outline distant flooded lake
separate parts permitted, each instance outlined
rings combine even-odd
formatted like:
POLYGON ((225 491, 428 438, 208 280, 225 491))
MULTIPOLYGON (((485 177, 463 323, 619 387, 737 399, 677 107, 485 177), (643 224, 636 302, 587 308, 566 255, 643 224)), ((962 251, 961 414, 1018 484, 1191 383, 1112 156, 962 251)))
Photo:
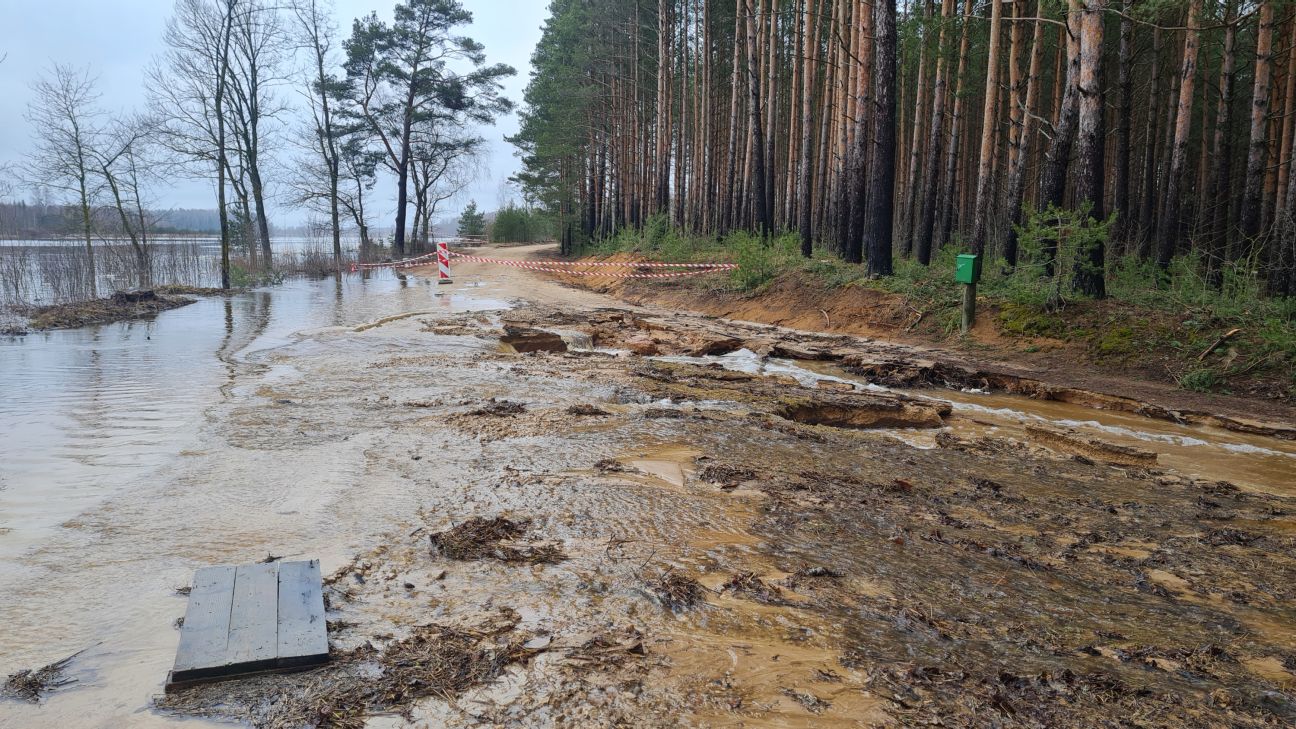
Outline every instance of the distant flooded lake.
MULTIPOLYGON (((84 241, 73 238, 0 240, 0 320, 5 319, 3 309, 19 305, 46 305, 88 299, 89 266, 84 241)), ((174 284, 207 287, 219 286, 220 238, 213 236, 159 236, 149 239, 147 246, 151 286, 174 284)), ((102 296, 114 291, 139 287, 137 254, 128 239, 101 239, 93 241, 96 293, 102 296)), ((331 240, 303 237, 281 237, 272 241, 273 255, 297 258, 309 252, 331 256, 331 240)), ((358 242, 343 240, 343 250, 354 255, 358 242)), ((236 249, 234 257, 243 255, 236 249)))

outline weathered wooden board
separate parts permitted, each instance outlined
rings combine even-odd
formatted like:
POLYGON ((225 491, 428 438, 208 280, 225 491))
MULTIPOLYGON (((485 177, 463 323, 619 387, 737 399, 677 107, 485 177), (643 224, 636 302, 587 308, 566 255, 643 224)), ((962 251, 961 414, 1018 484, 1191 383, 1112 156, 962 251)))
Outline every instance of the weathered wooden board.
POLYGON ((167 681, 167 690, 189 684, 230 678, 270 671, 297 669, 321 664, 328 661, 328 645, 319 562, 314 560, 307 562, 290 562, 200 569, 196 572, 174 667, 167 681))
POLYGON ((282 564, 279 571, 277 650, 277 665, 282 668, 316 664, 327 660, 329 649, 325 622, 321 575, 318 561, 296 562, 282 564))
POLYGON ((234 567, 211 567, 198 570, 193 581, 179 646, 171 680, 178 681, 199 679, 208 675, 213 668, 224 665, 228 637, 236 571, 234 567))
POLYGON ((278 563, 237 566, 226 654, 227 665, 238 665, 250 671, 273 667, 277 649, 278 563))

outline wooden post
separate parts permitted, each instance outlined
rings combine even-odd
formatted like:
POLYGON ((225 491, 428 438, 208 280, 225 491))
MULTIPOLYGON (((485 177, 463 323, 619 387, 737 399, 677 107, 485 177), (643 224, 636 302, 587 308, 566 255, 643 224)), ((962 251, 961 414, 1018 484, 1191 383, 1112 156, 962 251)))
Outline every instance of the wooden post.
POLYGON ((976 297, 977 283, 964 283, 963 288, 962 317, 962 334, 965 336, 969 334, 975 323, 976 311, 976 297))

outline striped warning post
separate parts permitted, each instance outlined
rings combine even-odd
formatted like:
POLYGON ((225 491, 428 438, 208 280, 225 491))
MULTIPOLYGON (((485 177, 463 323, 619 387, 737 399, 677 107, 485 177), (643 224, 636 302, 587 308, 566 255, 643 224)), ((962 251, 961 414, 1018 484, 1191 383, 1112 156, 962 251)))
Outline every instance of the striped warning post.
POLYGON ((450 272, 450 255, 447 241, 439 241, 437 244, 437 257, 439 269, 439 284, 452 284, 450 272))

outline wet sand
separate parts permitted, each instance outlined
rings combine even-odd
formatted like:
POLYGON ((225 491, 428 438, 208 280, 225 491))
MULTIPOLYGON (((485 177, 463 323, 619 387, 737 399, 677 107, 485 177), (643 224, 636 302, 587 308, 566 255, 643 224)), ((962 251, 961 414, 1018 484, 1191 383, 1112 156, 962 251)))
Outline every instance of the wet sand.
MULTIPOLYGON (((11 564, 0 632, 0 670, 33 667, 87 647, 68 670, 78 682, 51 693, 40 706, 0 701, 0 726, 145 727, 238 720, 287 727, 327 708, 340 726, 880 726, 942 723, 947 726, 1270 725, 1296 721, 1296 622, 1291 443, 1051 404, 932 390, 882 392, 840 368, 771 355, 827 343, 785 332, 630 307, 514 270, 458 266, 455 283, 407 310, 301 333, 242 359, 195 430, 147 480, 77 514, 11 564), (201 688, 155 704, 179 635, 170 627, 185 605, 172 591, 202 565, 254 561, 267 556, 320 557, 329 580, 330 637, 346 668, 201 688), (480 681, 446 695, 354 705, 351 692, 393 647, 430 624, 478 631, 488 654, 512 643, 531 645, 480 681), (512 551, 557 547, 563 560, 455 559, 434 550, 431 537, 475 517, 527 520, 526 531, 501 543, 512 551), (896 397, 943 414, 937 428, 860 430, 797 422, 788 408, 874 409, 896 397), (1022 424, 1029 421, 1155 452, 1153 465, 1117 466, 1033 443, 1022 424), (498 345, 505 326, 550 328, 582 350, 519 355, 498 345), (698 587, 692 604, 675 604, 661 586, 675 578, 698 587), (628 354, 645 333, 660 349, 656 358, 628 354), (1215 450, 1197 467, 1193 449, 1215 450)), ((834 347, 866 346, 838 337, 834 347)))

